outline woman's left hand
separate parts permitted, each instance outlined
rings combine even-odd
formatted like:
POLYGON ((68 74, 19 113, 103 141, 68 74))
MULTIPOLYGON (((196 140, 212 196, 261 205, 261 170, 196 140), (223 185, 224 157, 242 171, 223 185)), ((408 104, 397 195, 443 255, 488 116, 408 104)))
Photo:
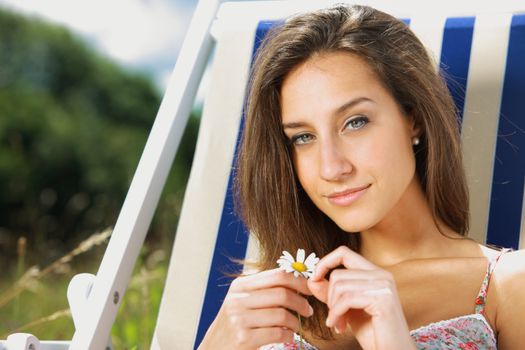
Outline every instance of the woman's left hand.
POLYGON ((364 350, 403 349, 415 349, 399 299, 394 279, 392 274, 374 265, 347 247, 341 246, 327 255, 317 264, 313 277, 308 280, 308 286, 316 298, 328 305, 329 312, 326 322, 327 326, 335 328, 336 333, 344 332, 348 325, 364 350), (329 279, 325 278, 330 271, 329 279))

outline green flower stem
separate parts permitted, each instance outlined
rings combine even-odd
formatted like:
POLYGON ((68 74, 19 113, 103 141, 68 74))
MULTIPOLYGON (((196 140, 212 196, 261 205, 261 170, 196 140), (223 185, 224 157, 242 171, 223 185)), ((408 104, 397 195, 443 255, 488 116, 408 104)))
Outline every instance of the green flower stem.
MULTIPOLYGON (((302 342, 303 344, 302 337, 302 319, 300 314, 298 313, 297 313, 299 321, 299 350, 302 350, 302 342)), ((297 293, 298 294, 300 294, 298 290, 297 293)))
POLYGON ((299 346, 299 350, 302 350, 302 342, 303 344, 302 337, 302 321, 301 316, 298 312, 299 324, 299 339, 300 341, 299 346))

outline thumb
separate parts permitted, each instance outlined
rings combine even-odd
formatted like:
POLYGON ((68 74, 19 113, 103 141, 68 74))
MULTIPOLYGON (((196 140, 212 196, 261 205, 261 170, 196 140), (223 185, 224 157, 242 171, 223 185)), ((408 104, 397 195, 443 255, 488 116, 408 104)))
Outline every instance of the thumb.
POLYGON ((326 304, 327 303, 328 295, 329 281, 323 279, 319 281, 313 281, 312 279, 308 279, 308 287, 312 293, 317 299, 326 304))

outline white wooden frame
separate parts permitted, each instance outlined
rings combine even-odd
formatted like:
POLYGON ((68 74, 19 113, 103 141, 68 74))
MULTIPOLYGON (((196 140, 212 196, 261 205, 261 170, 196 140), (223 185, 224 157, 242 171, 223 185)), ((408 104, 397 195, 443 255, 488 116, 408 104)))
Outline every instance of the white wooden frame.
POLYGON ((0 341, 0 350, 61 350, 104 349, 111 348, 107 344, 112 326, 121 301, 127 287, 135 262, 143 243, 190 114, 201 79, 205 69, 213 42, 210 32, 210 28, 221 0, 200 0, 197 6, 179 56, 128 192, 97 274, 81 274, 74 277, 68 288, 68 298, 76 330, 72 342, 54 341, 39 341, 34 335, 23 333, 13 334, 5 341, 0 341))

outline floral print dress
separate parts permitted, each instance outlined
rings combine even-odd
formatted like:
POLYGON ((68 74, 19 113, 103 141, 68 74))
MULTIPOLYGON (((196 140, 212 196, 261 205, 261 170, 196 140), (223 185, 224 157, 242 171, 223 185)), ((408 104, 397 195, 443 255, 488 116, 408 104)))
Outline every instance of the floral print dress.
MULTIPOLYGON (((475 302, 475 311, 473 314, 461 316, 451 319, 432 323, 411 331, 410 334, 419 350, 441 350, 445 349, 486 350, 492 350, 497 349, 497 341, 493 330, 484 316, 487 292, 491 276, 498 261, 502 254, 510 250, 504 249, 494 258, 490 260, 487 269, 483 282, 475 302)), ((261 347, 259 350, 299 350, 299 336, 295 335, 294 343, 272 344, 261 347)), ((303 340, 302 350, 317 350, 315 347, 303 340)))

